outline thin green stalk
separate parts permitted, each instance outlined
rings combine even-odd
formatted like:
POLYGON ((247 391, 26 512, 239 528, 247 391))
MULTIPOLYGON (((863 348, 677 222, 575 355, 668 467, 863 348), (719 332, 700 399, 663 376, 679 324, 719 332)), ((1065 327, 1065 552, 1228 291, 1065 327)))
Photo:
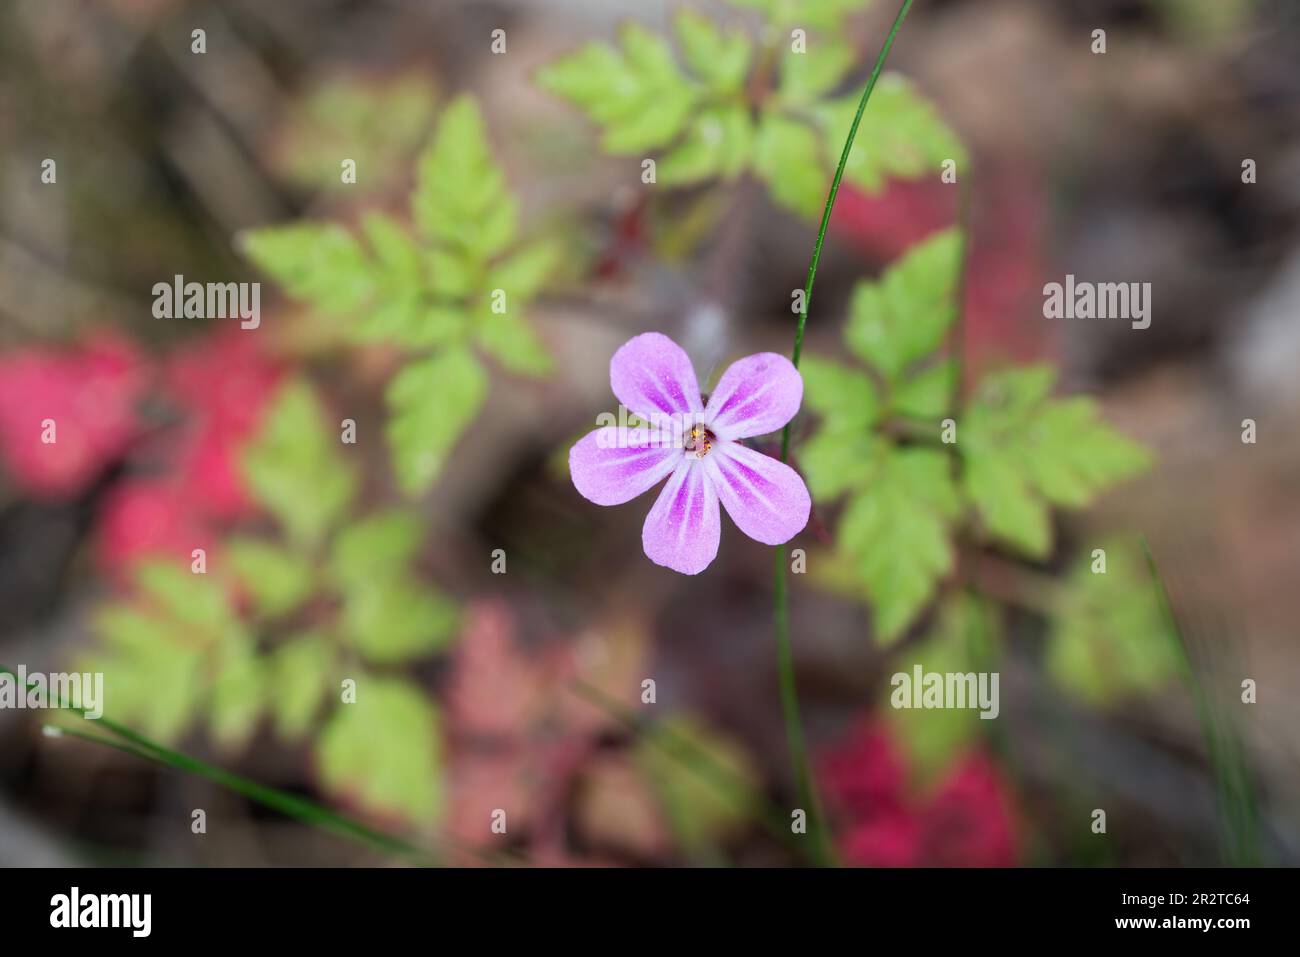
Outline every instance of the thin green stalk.
MULTIPOLYGON (((834 853, 827 831, 820 801, 810 769, 799 709, 790 638, 786 574, 787 548, 781 544, 776 551, 774 594, 774 612, 781 700, 788 743, 795 774, 798 797, 809 818, 809 830, 820 858, 827 863, 834 863, 834 853)), ((795 368, 799 365, 816 274, 834 206, 861 120, 901 25, 914 0, 904 0, 881 49, 859 103, 833 179, 813 249, 797 326, 792 358, 795 368)), ((780 457, 782 462, 788 461, 791 428, 788 422, 782 432, 780 457)))
POLYGON ((1184 633, 1174 612, 1163 578, 1160 574, 1147 540, 1143 537, 1140 543, 1157 592, 1157 599, 1175 645, 1184 675, 1194 702, 1210 762, 1213 767, 1222 828, 1221 841, 1228 865, 1253 866, 1260 863, 1258 840, 1258 812, 1240 739, 1229 716, 1215 707, 1200 678, 1184 638, 1184 633))
POLYGON ((78 739, 146 761, 155 761, 152 755, 141 750, 132 745, 101 736, 88 733, 72 727, 48 724, 43 729, 47 736, 58 738, 67 737, 78 739))
MULTIPOLYGON (((87 717, 85 710, 60 701, 60 707, 118 736, 125 744, 72 729, 60 728, 65 733, 179 770, 200 776, 256 802, 309 825, 368 845, 374 849, 403 856, 419 863, 437 863, 431 855, 400 838, 381 832, 298 796, 253 781, 216 766, 165 747, 138 733, 105 717, 94 719, 87 717)), ((0 672, 18 680, 17 673, 0 664, 0 672)))
POLYGON ((256 802, 302 822, 337 835, 361 841, 377 849, 407 857, 422 863, 435 863, 427 853, 399 838, 376 830, 306 799, 248 779, 220 767, 157 744, 144 736, 101 717, 99 722, 119 736, 149 754, 162 764, 205 778, 256 802))
MULTIPOLYGON (((913 0, 904 0, 881 49, 860 101, 844 146, 831 186, 816 239, 806 281, 802 306, 798 321, 792 359, 793 364, 797 367, 800 361, 806 324, 812 298, 813 287, 833 209, 856 135, 866 108, 901 25, 912 5, 913 0)), ((790 428, 787 423, 782 435, 782 460, 786 458, 789 445, 790 428)))

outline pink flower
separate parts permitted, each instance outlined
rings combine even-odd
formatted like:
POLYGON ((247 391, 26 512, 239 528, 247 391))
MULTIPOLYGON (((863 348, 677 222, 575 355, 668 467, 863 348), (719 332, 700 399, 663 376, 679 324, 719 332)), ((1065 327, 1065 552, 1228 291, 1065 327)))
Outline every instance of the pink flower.
POLYGON ((611 388, 623 406, 648 425, 637 428, 606 426, 589 433, 570 450, 570 470, 575 487, 585 498, 599 505, 623 504, 668 478, 643 526, 643 549, 651 561, 690 576, 704 570, 717 555, 721 530, 719 503, 744 534, 767 545, 784 544, 807 525, 811 499, 802 478, 789 466, 740 444, 740 440, 774 432, 790 421, 802 403, 803 380, 790 361, 775 353, 761 353, 738 360, 727 369, 705 405, 689 358, 675 342, 660 333, 646 333, 626 342, 611 359, 611 388))

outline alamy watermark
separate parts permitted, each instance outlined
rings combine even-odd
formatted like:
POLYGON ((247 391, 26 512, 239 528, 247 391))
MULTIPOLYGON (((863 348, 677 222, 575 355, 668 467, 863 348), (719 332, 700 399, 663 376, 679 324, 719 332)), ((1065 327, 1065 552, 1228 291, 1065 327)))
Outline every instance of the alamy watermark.
POLYGON ((151 288, 154 299, 152 313, 155 318, 164 319, 196 318, 201 319, 239 318, 241 329, 257 329, 260 324, 260 282, 199 283, 185 281, 182 275, 176 274, 171 282, 158 282, 151 288))
POLYGON ((102 718, 104 701, 103 690, 103 673, 48 673, 28 672, 25 666, 19 665, 15 674, 0 671, 0 709, 54 709, 69 707, 80 710, 87 719, 102 718))
POLYGON ((1074 274, 1067 274, 1065 283, 1050 282, 1043 287, 1044 302, 1043 317, 1050 319, 1128 319, 1133 329, 1147 329, 1151 323, 1151 282, 1117 282, 1096 283, 1076 280, 1074 274))
POLYGON ((133 937, 142 938, 150 936, 152 895, 147 893, 139 894, 82 893, 79 887, 73 886, 68 894, 56 894, 51 899, 50 926, 54 928, 118 928, 131 930, 133 937))
POLYGON ((942 673, 925 671, 918 663, 911 673, 901 672, 894 674, 890 681, 894 689, 891 695, 891 705, 897 709, 979 709, 981 719, 996 719, 1000 713, 999 694, 999 672, 942 673))

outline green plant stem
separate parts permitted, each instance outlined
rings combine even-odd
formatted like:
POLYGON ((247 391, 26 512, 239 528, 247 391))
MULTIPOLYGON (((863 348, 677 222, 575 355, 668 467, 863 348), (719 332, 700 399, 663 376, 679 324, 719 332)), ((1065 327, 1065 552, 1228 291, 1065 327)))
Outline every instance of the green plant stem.
MULTIPOLYGON (((881 49, 859 103, 833 179, 814 246, 806 281, 802 306, 799 316, 792 358, 793 364, 797 367, 800 361, 807 319, 811 304, 814 282, 834 206, 861 120, 901 25, 912 5, 913 0, 904 0, 881 49)), ((782 460, 786 458, 789 446, 790 428, 787 423, 782 435, 782 460)))
POLYGON ((1155 587, 1157 600, 1175 646, 1183 676, 1193 700, 1214 775, 1219 807, 1222 844, 1228 866, 1257 866, 1260 862, 1258 839, 1258 810, 1240 739, 1229 716, 1215 707, 1199 675, 1166 587, 1146 538, 1142 536, 1141 547, 1155 587))
MULTIPOLYGON (((789 750, 794 767, 798 797, 808 816, 809 831, 821 860, 833 864, 834 855, 808 759, 806 743, 800 716, 790 637, 787 586, 787 547, 781 544, 776 550, 774 593, 774 621, 776 636, 781 700, 789 750)), ((861 120, 901 25, 914 0, 903 1, 879 53, 865 89, 860 100, 833 179, 813 249, 796 330, 792 359, 795 368, 799 365, 816 274, 834 206, 861 120)), ((782 432, 780 457, 782 462, 788 461, 791 427, 788 422, 782 432)))
MULTIPOLYGON (((124 753, 205 778, 256 802, 309 825, 365 844, 374 849, 402 856, 422 865, 438 863, 431 855, 400 838, 381 832, 298 796, 256 782, 166 747, 106 717, 88 718, 84 710, 61 701, 58 706, 120 737, 120 742, 74 729, 58 728, 62 733, 94 743, 107 746, 124 753)), ((18 674, 0 664, 0 673, 8 674, 17 682, 18 674)))

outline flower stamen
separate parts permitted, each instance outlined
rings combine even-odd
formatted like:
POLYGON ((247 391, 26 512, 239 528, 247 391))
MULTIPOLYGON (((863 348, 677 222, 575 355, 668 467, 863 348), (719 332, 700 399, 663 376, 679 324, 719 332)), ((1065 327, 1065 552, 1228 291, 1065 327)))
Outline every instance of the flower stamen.
POLYGON ((701 459, 708 454, 716 440, 716 435, 708 429, 697 424, 688 431, 684 444, 684 450, 688 453, 693 453, 695 457, 701 459))

